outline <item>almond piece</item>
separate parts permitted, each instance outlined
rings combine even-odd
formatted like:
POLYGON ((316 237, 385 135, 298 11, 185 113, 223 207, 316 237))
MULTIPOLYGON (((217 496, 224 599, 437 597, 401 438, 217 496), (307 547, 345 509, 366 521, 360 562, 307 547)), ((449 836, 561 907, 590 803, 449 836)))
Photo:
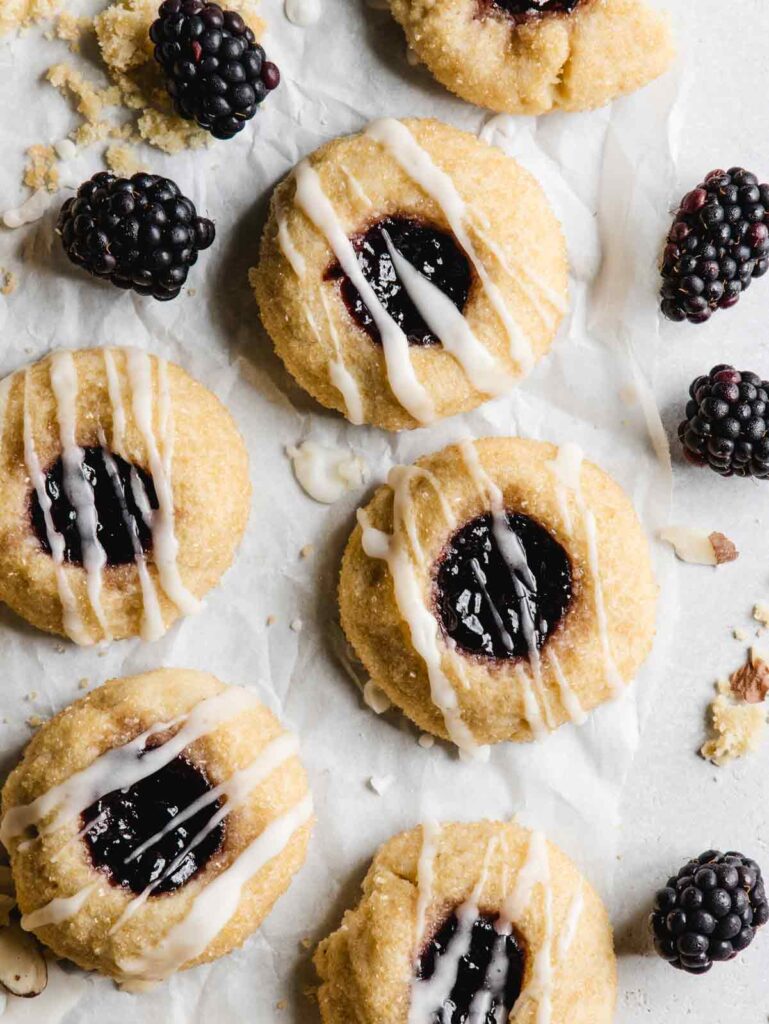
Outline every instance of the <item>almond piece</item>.
POLYGON ((755 652, 751 651, 747 663, 730 676, 729 683, 733 695, 748 704, 759 704, 764 701, 769 690, 769 665, 755 652))
POLYGON ((10 993, 19 997, 31 997, 39 995, 46 987, 48 978, 47 965, 37 940, 32 934, 24 931, 18 923, 13 922, 6 927, 0 928, 0 985, 10 993))
POLYGON ((712 546, 716 559, 718 565, 734 561, 739 557, 739 552, 733 542, 721 532, 711 532, 708 538, 712 546))

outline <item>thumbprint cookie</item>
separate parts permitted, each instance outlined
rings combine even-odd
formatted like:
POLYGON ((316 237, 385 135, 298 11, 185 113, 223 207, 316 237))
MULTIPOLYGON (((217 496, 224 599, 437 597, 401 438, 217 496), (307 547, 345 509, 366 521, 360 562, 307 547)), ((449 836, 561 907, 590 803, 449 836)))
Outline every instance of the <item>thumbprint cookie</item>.
POLYGON ((514 823, 488 822, 437 825, 433 822, 390 839, 378 852, 364 881, 360 905, 345 914, 341 928, 321 943, 314 959, 321 983, 318 995, 323 1024, 467 1024, 502 1024, 508 1020, 528 1024, 611 1024, 616 998, 616 968, 611 927, 602 901, 566 855, 539 834, 514 823))
POLYGON ((203 672, 168 669, 108 682, 46 723, 32 740, 3 788, 0 836, 9 853, 23 929, 31 931, 58 956, 114 978, 129 987, 163 980, 174 972, 213 960, 240 946, 260 924, 303 863, 313 820, 312 805, 295 738, 245 689, 225 685, 203 672))
POLYGON ((0 599, 31 624, 84 645, 140 635, 147 640, 158 639, 179 616, 196 612, 202 597, 229 567, 246 525, 251 500, 247 452, 231 416, 214 395, 177 366, 137 349, 105 349, 57 352, 0 382, 0 599))
POLYGON ((512 438, 495 438, 455 445, 406 467, 395 467, 359 517, 343 558, 340 586, 341 621, 346 635, 374 682, 423 730, 453 741, 466 757, 484 756, 486 743, 538 739, 569 720, 581 722, 588 711, 619 693, 647 655, 653 641, 657 593, 647 542, 629 499, 609 475, 583 458, 580 448, 512 438))
POLYGON ((260 264, 251 275, 263 321, 286 367, 304 389, 324 405, 343 413, 354 423, 369 423, 391 430, 417 427, 475 407, 492 396, 504 393, 549 350, 567 305, 567 264, 562 230, 538 182, 511 158, 469 134, 434 120, 382 119, 355 136, 334 140, 300 163, 275 191, 261 246, 260 264))
POLYGON ((642 0, 440 0, 390 0, 391 11, 404 29, 410 47, 444 86, 468 101, 501 113, 537 115, 557 109, 576 111, 600 107, 619 96, 645 86, 669 68, 675 55, 668 20, 642 0))

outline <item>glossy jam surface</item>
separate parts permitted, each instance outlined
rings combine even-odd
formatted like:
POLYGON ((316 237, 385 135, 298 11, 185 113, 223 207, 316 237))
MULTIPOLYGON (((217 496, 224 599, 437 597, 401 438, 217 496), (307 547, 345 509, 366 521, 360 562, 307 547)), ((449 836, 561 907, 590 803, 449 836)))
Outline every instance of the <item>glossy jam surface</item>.
MULTIPOLYGON (((151 548, 152 538, 150 528, 140 511, 140 503, 156 511, 158 502, 152 479, 143 469, 134 467, 116 454, 105 453, 99 446, 84 449, 82 475, 92 490, 98 519, 97 536, 105 552, 109 566, 127 564, 134 561, 136 539, 144 552, 151 548)), ((82 545, 76 510, 65 485, 63 460, 59 458, 46 472, 46 490, 51 502, 51 515, 54 527, 64 537, 66 562, 82 564, 82 545)), ((45 551, 51 553, 44 516, 35 490, 31 495, 31 519, 36 536, 45 551)))
POLYGON ((574 11, 582 0, 542 0, 538 2, 534 0, 480 0, 482 7, 507 14, 517 23, 523 23, 540 19, 546 16, 569 14, 574 11))
POLYGON ((435 606, 443 631, 466 653, 498 659, 527 658, 530 654, 524 623, 533 623, 536 646, 539 650, 556 628, 570 603, 572 594, 571 564, 567 554, 555 538, 536 521, 523 514, 508 512, 506 516, 507 529, 514 535, 510 539, 512 549, 525 557, 512 567, 503 556, 494 533, 492 515, 488 514, 470 521, 454 534, 433 569, 435 606))
MULTIPOLYGON (((431 332, 408 295, 395 271, 385 236, 389 237, 393 248, 448 297, 460 311, 464 312, 472 281, 472 275, 469 262, 452 235, 413 219, 397 217, 383 219, 370 227, 365 233, 351 239, 364 276, 387 311, 408 337, 409 344, 422 346, 439 344, 439 340, 431 332)), ((377 343, 381 343, 380 333, 360 295, 339 264, 335 262, 326 274, 327 279, 340 281, 341 294, 347 308, 354 320, 377 343)))
MULTIPOLYGON (((525 968, 525 952, 514 932, 508 935, 500 934, 495 927, 497 916, 482 915, 473 923, 468 951, 458 961, 454 984, 447 999, 441 1005, 433 1008, 429 1024, 493 1024, 506 1020, 521 992, 525 968)), ((434 975, 443 956, 453 956, 452 943, 463 939, 456 934, 459 924, 456 915, 452 915, 444 923, 421 955, 417 968, 418 978, 427 981, 434 975)))
POLYGON ((157 895, 177 890, 202 870, 224 841, 224 824, 220 822, 169 871, 221 806, 220 800, 213 800, 167 833, 137 857, 129 859, 142 844, 163 830, 182 812, 212 788, 202 769, 180 755, 165 766, 125 791, 115 790, 94 803, 82 813, 82 829, 90 826, 83 836, 93 865, 107 876, 111 883, 139 895, 149 885, 161 879, 152 894, 157 895))

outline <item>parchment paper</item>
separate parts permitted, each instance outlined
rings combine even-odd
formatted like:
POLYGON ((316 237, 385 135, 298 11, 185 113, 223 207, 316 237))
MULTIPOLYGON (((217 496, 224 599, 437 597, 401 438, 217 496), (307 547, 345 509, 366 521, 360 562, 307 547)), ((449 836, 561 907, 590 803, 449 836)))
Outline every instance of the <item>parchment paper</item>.
MULTIPOLYGON (((339 641, 334 595, 340 557, 358 506, 392 466, 464 437, 514 433, 556 442, 575 441, 627 488, 651 536, 669 519, 672 473, 653 391, 660 357, 656 262, 674 192, 692 183, 675 169, 682 124, 694 101, 681 66, 644 91, 594 113, 496 121, 484 129, 488 138, 524 163, 541 180, 565 228, 571 263, 571 311, 552 352, 519 390, 468 415, 401 436, 351 426, 312 403, 288 378, 258 322, 246 275, 256 256, 270 189, 300 158, 331 137, 355 131, 375 116, 434 116, 479 133, 489 116, 447 94, 424 69, 409 66, 403 36, 387 14, 356 0, 323 0, 323 20, 306 30, 288 24, 278 0, 264 0, 268 51, 283 69, 284 84, 238 141, 170 158, 148 148, 143 155, 153 170, 170 175, 218 225, 217 243, 195 267, 189 283, 196 292, 165 305, 99 285, 68 265, 57 243, 46 251, 62 192, 44 221, 16 232, 0 230, 0 263, 18 272, 19 289, 0 303, 0 375, 59 346, 135 344, 176 361, 216 391, 232 411, 249 445, 255 498, 250 523, 238 560, 198 617, 184 621, 154 646, 124 641, 104 652, 78 649, 27 627, 5 609, 0 610, 0 749, 4 768, 12 767, 30 734, 27 716, 52 714, 81 695, 78 685, 165 665, 197 667, 253 689, 300 735, 319 818, 307 865, 257 935, 241 951, 140 996, 118 992, 109 982, 66 967, 39 1000, 10 1002, 9 1020, 90 1024, 107 1020, 188 1024, 318 1020, 303 990, 314 983, 310 949, 357 899, 359 882, 376 847, 396 831, 416 825, 425 814, 448 820, 518 815, 562 845, 610 900, 619 848, 621 790, 674 651, 678 580, 670 552, 654 546, 662 593, 658 639, 653 656, 623 698, 596 711, 582 728, 567 726, 538 746, 499 745, 487 765, 463 765, 446 745, 422 750, 416 730, 394 711, 376 718, 334 654, 339 641), (299 490, 284 449, 306 438, 353 448, 370 466, 370 486, 329 508, 315 503, 299 490), (382 797, 371 791, 367 779, 390 774, 396 780, 382 797), (33 235, 35 256, 22 263, 19 246, 33 235), (298 555, 310 543, 311 558, 298 555)), ((16 206, 25 147, 63 138, 75 122, 66 102, 36 77, 64 55, 64 44, 47 42, 35 31, 0 42, 0 206, 16 206)), ((73 186, 101 167, 97 150, 89 150, 66 167, 65 180, 73 186)), ((694 17, 669 0, 680 38, 686 40, 694 17)), ((769 25, 757 2, 741 0, 765 31, 769 25)), ((618 1018, 645 1021, 624 1001, 618 1018)), ((86 2, 71 5, 76 14, 96 9, 86 2)), ((612 902, 619 922, 628 907, 612 902)), ((706 171, 700 160, 687 173, 706 171)))

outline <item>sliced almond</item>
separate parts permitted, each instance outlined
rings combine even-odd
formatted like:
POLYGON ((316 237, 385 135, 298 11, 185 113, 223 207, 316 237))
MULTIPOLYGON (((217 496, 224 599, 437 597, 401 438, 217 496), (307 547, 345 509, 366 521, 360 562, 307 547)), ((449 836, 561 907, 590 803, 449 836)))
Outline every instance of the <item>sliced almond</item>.
POLYGON ((749 704, 759 704, 763 702, 769 692, 769 665, 754 648, 750 653, 746 664, 732 674, 729 679, 730 688, 734 696, 749 704))
POLYGON ((711 544, 715 554, 717 564, 722 564, 736 560, 739 556, 739 552, 733 542, 721 532, 711 532, 708 538, 711 544))
POLYGON ((0 984, 13 995, 21 997, 31 997, 39 995, 46 987, 48 978, 47 965, 38 943, 33 935, 24 931, 18 923, 14 922, 0 930, 0 984))

